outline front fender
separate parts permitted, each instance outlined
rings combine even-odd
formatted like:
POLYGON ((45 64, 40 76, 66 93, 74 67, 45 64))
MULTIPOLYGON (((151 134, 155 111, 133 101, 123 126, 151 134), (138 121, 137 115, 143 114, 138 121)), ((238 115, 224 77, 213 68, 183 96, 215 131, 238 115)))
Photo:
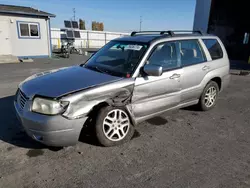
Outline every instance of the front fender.
POLYGON ((107 103, 112 106, 126 106, 130 104, 133 90, 134 86, 134 80, 135 79, 132 78, 128 79, 124 79, 120 81, 117 82, 95 87, 79 92, 63 97, 62 100, 69 101, 70 103, 67 109, 63 114, 66 118, 73 119, 79 118, 85 116, 86 116, 91 112, 93 108, 101 103, 107 103))

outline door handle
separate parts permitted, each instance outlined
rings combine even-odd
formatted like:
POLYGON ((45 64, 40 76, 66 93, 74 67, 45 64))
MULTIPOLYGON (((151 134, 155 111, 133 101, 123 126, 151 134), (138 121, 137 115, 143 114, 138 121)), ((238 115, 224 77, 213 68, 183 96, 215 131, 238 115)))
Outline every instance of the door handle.
POLYGON ((177 73, 173 74, 170 78, 171 79, 175 79, 180 78, 181 75, 179 74, 175 74, 177 73))
POLYGON ((206 65, 206 66, 203 67, 202 70, 205 71, 210 69, 210 67, 206 65))

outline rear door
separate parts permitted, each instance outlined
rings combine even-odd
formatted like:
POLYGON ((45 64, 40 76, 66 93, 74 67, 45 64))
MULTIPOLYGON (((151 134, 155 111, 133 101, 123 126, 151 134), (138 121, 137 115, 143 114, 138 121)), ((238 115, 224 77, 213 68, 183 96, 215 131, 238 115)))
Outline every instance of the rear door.
POLYGON ((174 107, 178 105, 180 101, 181 83, 182 70, 180 66, 180 62, 177 55, 176 42, 167 42, 159 44, 155 47, 152 53, 147 62, 149 64, 159 65, 163 67, 163 74, 160 76, 152 76, 142 75, 136 78, 134 90, 132 100, 132 106, 135 117, 138 119, 166 110, 169 108, 174 107))
POLYGON ((201 85, 201 83, 206 74, 209 72, 210 68, 207 61, 206 56, 204 52, 202 47, 202 43, 197 39, 192 39, 190 40, 184 40, 178 41, 179 48, 180 50, 181 61, 181 65, 183 68, 183 73, 181 79, 181 85, 182 89, 181 100, 182 103, 188 102, 193 100, 198 99, 203 89, 201 85))

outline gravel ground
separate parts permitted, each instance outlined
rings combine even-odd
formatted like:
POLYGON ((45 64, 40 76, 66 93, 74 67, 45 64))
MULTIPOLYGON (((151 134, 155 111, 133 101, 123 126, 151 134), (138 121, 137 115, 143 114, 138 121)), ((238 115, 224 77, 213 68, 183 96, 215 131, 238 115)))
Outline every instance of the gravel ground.
POLYGON ((37 60, 33 63, 0 65, 0 164, 0 187, 99 187, 148 187, 207 188, 227 188, 250 187, 250 130, 249 126, 250 104, 250 77, 233 75, 230 85, 220 96, 217 105, 213 110, 206 112, 200 112, 190 108, 168 112, 140 124, 136 128, 137 132, 129 143, 117 147, 105 148, 96 145, 94 140, 82 138, 81 142, 74 146, 61 149, 57 148, 49 148, 33 141, 20 131, 18 123, 13 112, 13 96, 17 88, 18 83, 30 75, 45 70, 77 64, 86 59, 81 56, 75 56, 70 59, 42 60, 37 60))

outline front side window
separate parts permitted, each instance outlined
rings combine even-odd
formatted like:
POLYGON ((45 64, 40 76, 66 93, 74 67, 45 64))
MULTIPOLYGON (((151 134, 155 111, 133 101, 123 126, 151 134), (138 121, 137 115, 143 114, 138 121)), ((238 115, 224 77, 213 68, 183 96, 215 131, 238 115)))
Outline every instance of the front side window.
POLYGON ((107 74, 108 74, 121 77, 131 77, 133 73, 137 67, 140 60, 143 56, 145 52, 148 47, 147 43, 132 42, 122 41, 111 41, 97 52, 94 56, 92 56, 84 66, 89 69, 90 69, 107 74))
POLYGON ((174 42, 166 42, 168 43, 164 43, 157 46, 148 60, 148 64, 162 66, 163 70, 169 70, 174 69, 179 67, 177 59, 176 43, 174 42))
POLYGON ((196 64, 201 63, 206 61, 205 55, 204 54, 198 41, 199 40, 182 40, 184 41, 179 41, 179 46, 181 61, 182 66, 187 66, 196 64))
POLYGON ((215 60, 223 57, 223 53, 220 45, 216 39, 203 39, 203 41, 207 48, 211 56, 212 60, 215 60))
POLYGON ((39 30, 40 32, 39 24, 37 23, 20 22, 19 22, 17 23, 19 32, 18 35, 19 33, 19 38, 39 38, 40 36, 39 30))

